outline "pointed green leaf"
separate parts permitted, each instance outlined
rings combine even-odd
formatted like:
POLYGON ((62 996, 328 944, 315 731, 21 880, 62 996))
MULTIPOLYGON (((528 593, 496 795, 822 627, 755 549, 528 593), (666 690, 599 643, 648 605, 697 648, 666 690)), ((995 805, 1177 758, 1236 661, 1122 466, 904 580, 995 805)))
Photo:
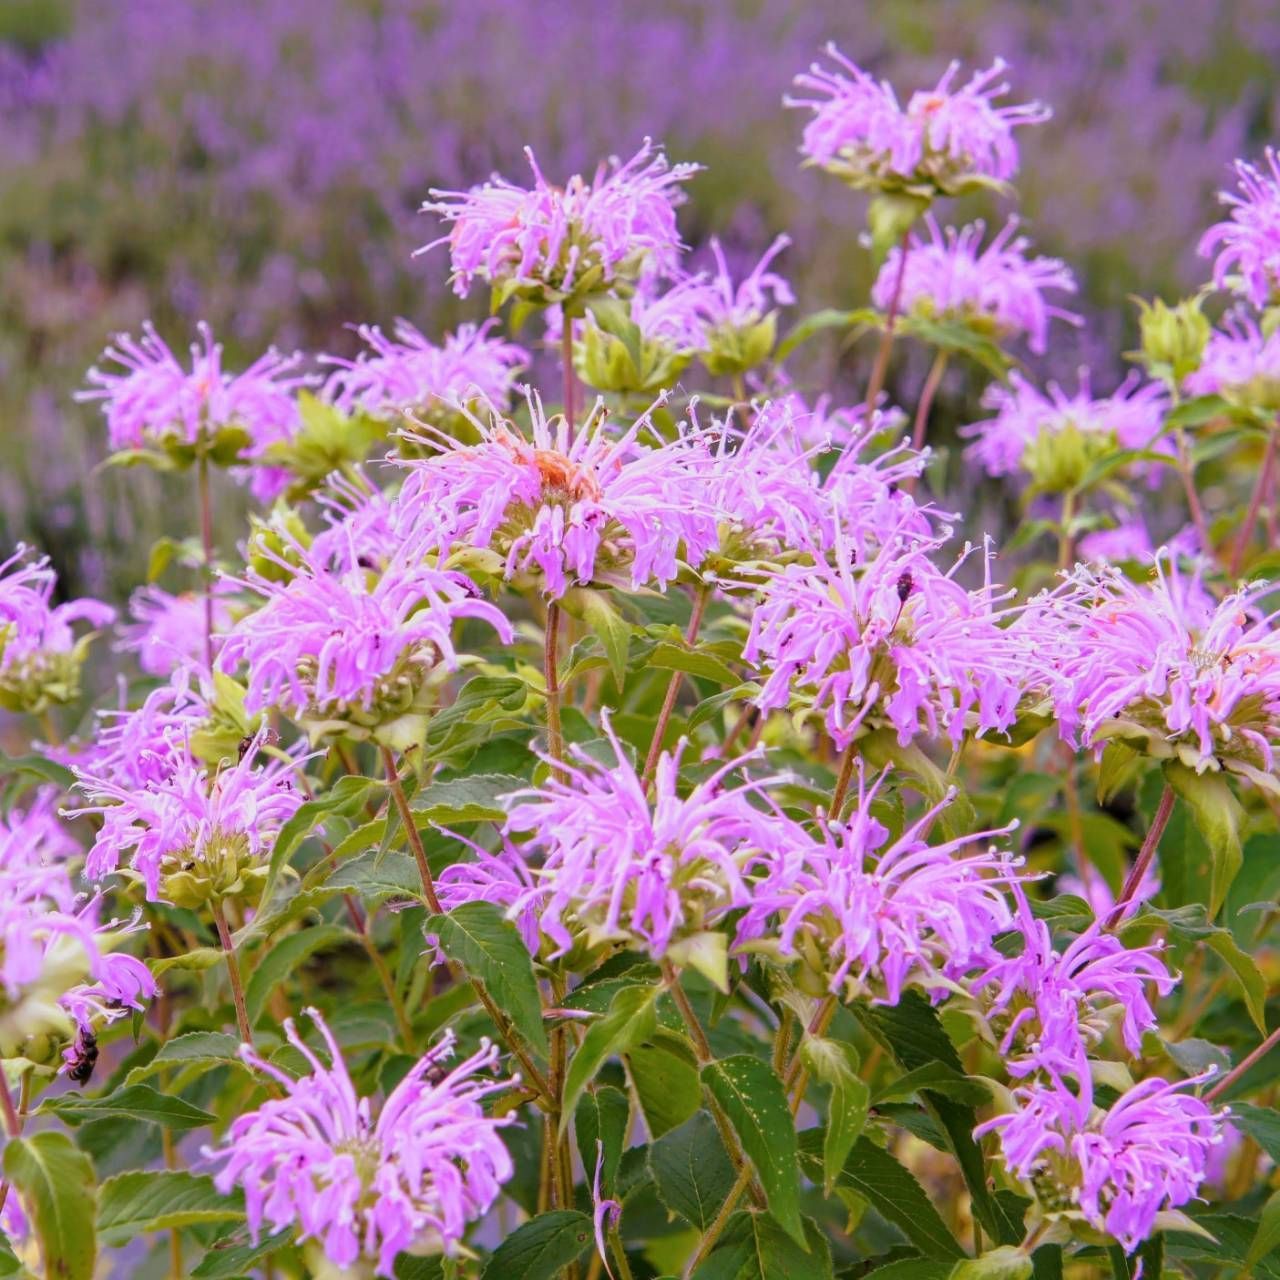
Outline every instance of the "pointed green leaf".
POLYGON ((599 1160, 601 1193, 606 1198, 615 1198, 614 1192, 630 1118, 630 1101, 625 1093, 611 1086, 585 1091, 575 1109, 575 1133, 584 1170, 589 1181, 593 1181, 599 1160))
POLYGON ((656 646, 646 660, 649 666, 682 672, 698 677, 707 679, 721 686, 737 686, 740 678, 723 662, 709 653, 667 642, 662 642, 656 646))
POLYGON ((97 1257, 97 1242, 94 1226, 95 1204, 94 1171, 89 1157, 77 1148, 65 1133, 51 1131, 10 1139, 2 1155, 5 1176, 20 1195, 38 1241, 45 1275, 63 1280, 93 1280, 97 1257))
POLYGON ((771 1215, 794 1240, 803 1246, 805 1239, 799 1208, 799 1175, 796 1131, 782 1083, 767 1062, 743 1053, 706 1064, 701 1073, 703 1082, 727 1116, 764 1189, 771 1215))
POLYGON ((131 1084, 103 1097, 87 1098, 73 1092, 46 1099, 39 1108, 37 1114, 54 1114, 65 1123, 74 1126, 90 1121, 114 1118, 127 1118, 175 1130, 199 1128, 214 1123, 214 1115, 178 1097, 168 1096, 145 1084, 131 1084))
POLYGON ((1188 807, 1196 826, 1209 849, 1211 861, 1208 913, 1211 920, 1216 916, 1243 861, 1240 833, 1243 811, 1224 773, 1198 773, 1177 761, 1168 761, 1164 767, 1164 776, 1169 784, 1188 807))
POLYGON ((805 1219, 803 1243, 797 1242, 769 1213, 742 1211, 731 1217, 719 1245, 694 1274, 694 1280, 832 1280, 833 1270, 829 1246, 821 1230, 810 1220, 805 1219))
POLYGON ((559 1210, 538 1215, 522 1225, 502 1242, 492 1255, 483 1273, 484 1280, 552 1280, 569 1264, 575 1261, 585 1252, 593 1237, 592 1222, 584 1213, 568 1210, 559 1210))
POLYGON ((127 1243, 139 1234, 204 1224, 235 1223, 244 1220, 244 1211, 239 1199, 218 1194, 211 1178, 182 1171, 136 1171, 118 1175, 101 1185, 96 1226, 104 1243, 113 1246, 127 1243))
POLYGON ((245 987, 245 1002, 250 1024, 255 1024, 263 1011, 272 991, 291 974, 295 968, 317 952, 357 941, 356 936, 350 930, 334 924, 316 924, 273 944, 253 970, 245 987))
POLYGON ((126 1085, 136 1084, 170 1067, 231 1065, 240 1063, 238 1055, 239 1041, 236 1036, 221 1032, 190 1032, 176 1037, 162 1046, 151 1061, 131 1070, 126 1078, 126 1085))
POLYGON ((853 1146, 864 1130, 868 1114, 870 1094, 868 1086, 858 1075, 859 1059, 853 1047, 842 1042, 818 1037, 807 1037, 803 1049, 804 1060, 814 1078, 831 1088, 823 1153, 824 1191, 829 1197, 853 1146))
POLYGON ((736 1180, 733 1166, 725 1149, 715 1122, 707 1111, 699 1111, 691 1119, 652 1143, 647 1158, 658 1196, 666 1206, 683 1217, 693 1226, 705 1232, 714 1220, 736 1180))
POLYGON ((565 1079, 561 1125, 563 1132, 583 1092, 609 1057, 623 1054, 635 1044, 650 1037, 656 1028, 656 1002, 660 989, 654 986, 625 986, 615 995, 606 1014, 591 1024, 569 1064, 565 1079))
POLYGON ((474 774, 439 782, 428 783, 415 794, 411 809, 425 821, 447 827, 458 824, 488 821, 501 823, 505 818, 507 807, 503 801, 506 796, 526 785, 522 779, 508 774, 474 774))
POLYGON ((702 1090, 696 1059, 687 1040, 679 1034, 659 1028, 650 1040, 632 1046, 625 1055, 631 1078, 651 1137, 655 1139, 684 1123, 698 1111, 702 1100, 702 1090))

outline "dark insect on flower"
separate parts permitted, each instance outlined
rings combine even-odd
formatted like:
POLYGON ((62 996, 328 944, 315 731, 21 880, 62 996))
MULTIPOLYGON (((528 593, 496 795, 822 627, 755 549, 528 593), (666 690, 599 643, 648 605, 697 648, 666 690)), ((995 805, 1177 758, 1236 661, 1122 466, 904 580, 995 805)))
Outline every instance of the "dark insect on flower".
POLYGON ((896 584, 897 594, 900 602, 905 603, 914 588, 914 580, 910 571, 904 571, 899 577, 896 584))
POLYGON ((96 1036, 90 1031, 81 1030, 77 1036, 67 1070, 68 1077, 74 1082, 81 1085, 87 1084, 93 1075, 99 1055, 96 1036))

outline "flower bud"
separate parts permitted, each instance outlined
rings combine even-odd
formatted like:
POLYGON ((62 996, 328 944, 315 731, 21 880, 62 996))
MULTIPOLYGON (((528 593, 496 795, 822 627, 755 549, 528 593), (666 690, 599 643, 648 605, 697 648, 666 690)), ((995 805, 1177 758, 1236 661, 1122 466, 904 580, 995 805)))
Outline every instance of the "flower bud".
POLYGON ((1170 308, 1161 298, 1149 303, 1139 298, 1141 349, 1138 357, 1149 375, 1179 386, 1185 377, 1198 368, 1211 332, 1209 321, 1201 312, 1201 297, 1197 296, 1182 301, 1170 308))

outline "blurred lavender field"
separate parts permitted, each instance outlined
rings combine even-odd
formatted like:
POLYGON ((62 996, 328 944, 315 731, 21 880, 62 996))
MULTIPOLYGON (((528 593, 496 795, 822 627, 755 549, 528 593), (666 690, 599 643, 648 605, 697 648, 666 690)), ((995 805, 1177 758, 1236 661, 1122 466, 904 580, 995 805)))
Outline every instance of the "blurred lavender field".
MULTIPOLYGON (((139 473, 91 475, 106 454, 98 412, 70 398, 110 333, 152 318, 177 347, 206 318, 238 361, 270 344, 347 353, 357 344, 344 325, 407 315, 431 334, 463 317, 439 266, 409 255, 438 232, 416 209, 431 186, 461 187, 501 168, 524 180, 523 144, 532 143, 550 176, 592 166, 611 151, 630 153, 645 134, 664 141, 674 159, 705 163, 681 222, 694 242, 717 232, 734 256, 758 253, 781 228, 796 241, 782 262, 804 308, 850 305, 867 287, 861 202, 797 167, 798 121, 779 104, 791 78, 831 38, 862 64, 903 84, 934 80, 949 58, 1011 61, 1018 94, 1050 102, 1057 118, 1024 140, 1021 211, 1040 250, 1065 257, 1080 274, 1087 325, 1048 352, 1045 369, 1068 374, 1083 361, 1107 369, 1132 317, 1128 294, 1183 291, 1204 272, 1190 257, 1234 156, 1253 153, 1278 125, 1272 67, 1280 52, 1280 8, 1269 0, 1026 3, 1022 0, 699 0, 577 0, 548 6, 489 0, 5 0, 0 6, 0 511, 4 544, 30 539, 51 552, 68 591, 116 598, 145 571, 135 549, 191 525, 185 483, 139 473)), ((218 498, 230 521, 241 496, 229 490, 218 498)))

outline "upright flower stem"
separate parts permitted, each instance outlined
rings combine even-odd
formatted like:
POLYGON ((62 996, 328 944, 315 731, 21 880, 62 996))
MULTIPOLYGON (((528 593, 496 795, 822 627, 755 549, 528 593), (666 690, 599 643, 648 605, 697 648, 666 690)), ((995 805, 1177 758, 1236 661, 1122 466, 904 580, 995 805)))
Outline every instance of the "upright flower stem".
MULTIPOLYGON (((647 789, 655 770, 679 690, 683 673, 677 670, 671 672, 666 691, 642 772, 642 785, 647 789)), ((690 620, 684 636, 686 645, 692 646, 697 638, 710 592, 709 586, 702 583, 695 595, 690 620)))
POLYGON ((1137 858, 1124 883, 1121 893, 1105 923, 1105 929, 1114 930, 1124 919, 1137 894, 1155 856, 1159 842, 1169 821, 1175 801, 1175 794, 1171 786, 1166 782, 1156 811, 1137 858))
POLYGON ((1261 509, 1270 489, 1277 456, 1277 448, 1280 443, 1280 424, 1273 424, 1268 436, 1262 464, 1244 521, 1232 555, 1229 571, 1232 577, 1238 576, 1242 569, 1258 520, 1261 509))
POLYGON ((1060 571, 1069 570, 1074 554, 1074 539, 1071 527, 1074 521, 1076 512, 1076 495, 1071 489, 1064 492, 1059 537, 1059 553, 1057 566, 1060 571))
POLYGON ((563 383, 564 414, 567 427, 568 444, 572 444, 575 427, 575 377, 572 354, 573 349, 572 321, 566 314, 563 318, 561 341, 561 356, 563 383))
POLYGON ((561 721, 560 690, 558 675, 558 645, 561 611, 557 602, 553 601, 547 605, 544 651, 544 676, 546 688, 546 703, 548 752, 557 767, 553 771, 557 777, 564 777, 564 771, 559 767, 564 761, 564 745, 561 721))
POLYGON ((203 560, 204 646, 206 667, 212 672, 213 663, 213 565, 214 561, 212 507, 208 457, 206 451, 200 450, 197 463, 197 480, 203 560))
POLYGON ((1265 1040, 1237 1064, 1204 1095, 1206 1101, 1213 1101, 1224 1093, 1255 1065, 1267 1055, 1280 1041, 1280 1026, 1267 1036, 1265 1040))
POLYGON ((857 756, 855 745, 856 739, 851 739, 841 756, 840 767, 827 817, 831 821, 837 821, 844 804, 852 778, 857 756))
POLYGON ((918 403, 913 427, 912 447, 917 453, 923 448, 926 438, 929 418, 932 406, 948 364, 948 352, 944 349, 939 349, 930 368, 918 403))
POLYGON ((901 242, 898 267, 892 292, 886 313, 885 327, 880 340, 868 387, 865 403, 865 413, 869 421, 885 382, 894 336, 909 247, 909 232, 904 232, 901 242))
MULTIPOLYGON (((519 1042, 510 1021, 477 980, 467 978, 453 961, 448 961, 448 968, 455 981, 469 981, 477 997, 493 1021, 504 1043, 520 1063, 524 1081, 536 1089, 545 1103, 551 1104, 554 1096, 548 1081, 519 1042)), ((424 896, 434 914, 443 914, 443 909, 437 894, 423 845, 402 786, 394 757, 389 748, 381 746, 381 753, 390 791, 419 870, 424 896)))
MULTIPOLYGON (((23 1117, 15 1108, 6 1078, 0 1078, 0 1113, 2 1113, 4 1131, 8 1139, 15 1139, 21 1134, 23 1126, 23 1117)), ((9 1181, 0 1181, 0 1211, 3 1211, 10 1189, 9 1181)))
POLYGON ((1212 542, 1207 520, 1196 488, 1192 465, 1188 452, 1183 431, 1180 427, 1174 431, 1174 440, 1179 472, 1191 517, 1203 555, 1212 555, 1212 542))
POLYGON ((212 913, 224 955, 234 1003, 239 1034, 242 1042, 247 1045, 252 1045, 252 1032, 249 1022, 239 967, 233 943, 221 902, 215 898, 212 903, 212 913))

